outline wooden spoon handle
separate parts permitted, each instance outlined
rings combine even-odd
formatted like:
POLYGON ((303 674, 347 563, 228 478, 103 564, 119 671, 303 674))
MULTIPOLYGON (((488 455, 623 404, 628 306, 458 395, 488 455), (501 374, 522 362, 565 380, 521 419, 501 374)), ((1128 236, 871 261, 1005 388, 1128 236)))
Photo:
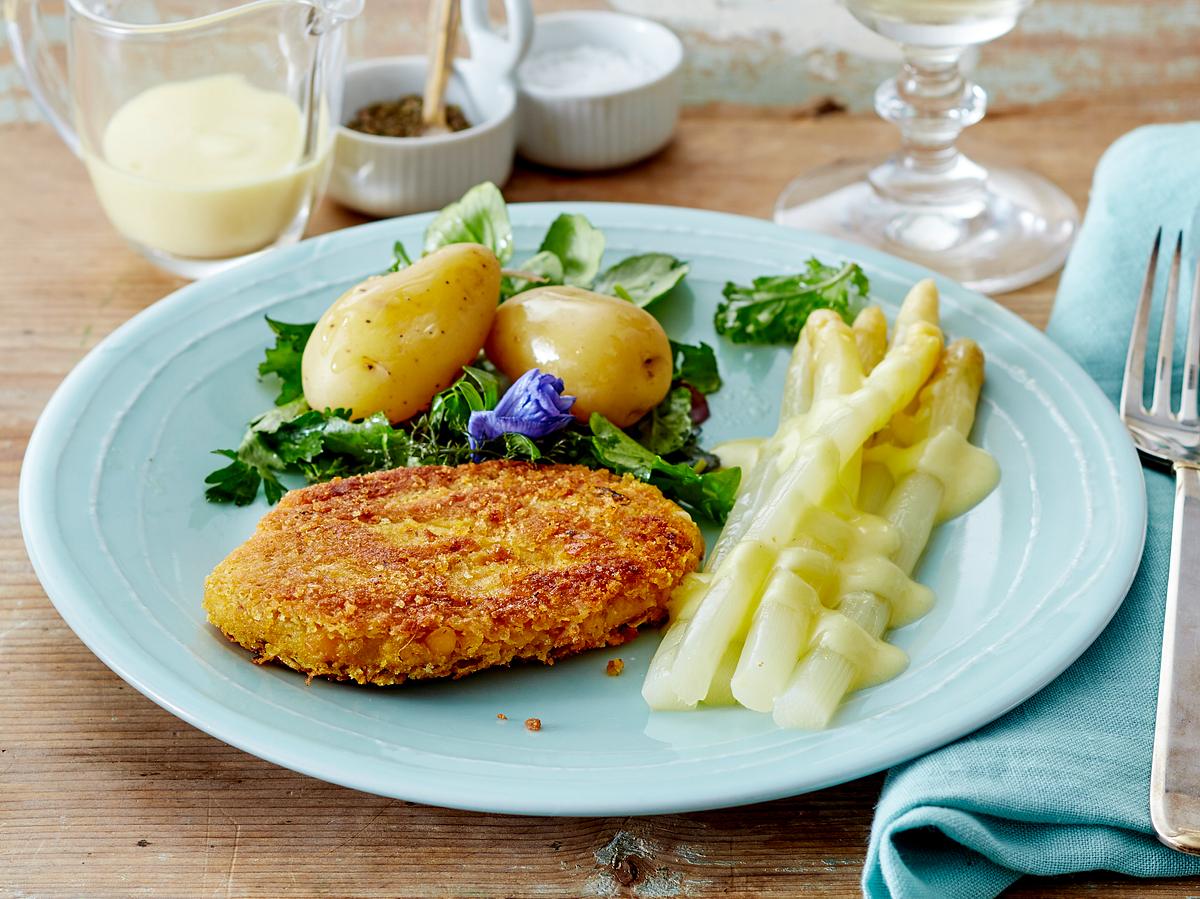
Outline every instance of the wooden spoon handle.
POLYGON ((446 129, 445 93, 453 56, 459 21, 459 0, 431 0, 430 12, 433 35, 423 102, 423 121, 427 127, 446 129))

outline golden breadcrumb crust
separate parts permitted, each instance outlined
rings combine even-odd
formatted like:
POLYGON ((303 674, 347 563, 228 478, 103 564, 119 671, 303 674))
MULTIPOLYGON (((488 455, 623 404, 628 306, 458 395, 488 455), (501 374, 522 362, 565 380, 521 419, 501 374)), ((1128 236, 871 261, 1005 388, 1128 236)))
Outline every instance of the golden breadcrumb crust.
POLYGON ((290 492, 261 520, 253 536, 218 565, 206 581, 204 605, 211 622, 263 662, 275 660, 312 675, 384 685, 422 678, 453 677, 520 659, 552 660, 595 647, 619 644, 635 636, 638 625, 666 620, 665 604, 677 583, 698 565, 704 547, 696 524, 654 487, 631 478, 578 466, 497 461, 453 467, 431 466, 391 470, 329 482, 290 492))

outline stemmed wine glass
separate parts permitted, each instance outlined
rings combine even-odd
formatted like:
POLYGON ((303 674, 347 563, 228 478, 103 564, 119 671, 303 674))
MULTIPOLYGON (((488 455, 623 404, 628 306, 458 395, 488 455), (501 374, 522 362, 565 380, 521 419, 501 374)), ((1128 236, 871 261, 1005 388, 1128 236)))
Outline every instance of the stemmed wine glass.
POLYGON ((963 76, 959 61, 970 46, 990 41, 1010 31, 1030 0, 842 0, 855 17, 871 29, 901 44, 904 60, 901 74, 878 87, 874 106, 881 117, 898 125, 902 137, 900 151, 882 163, 838 163, 799 177, 786 188, 775 205, 776 222, 837 235, 915 261, 983 292, 1003 292, 1037 281, 1061 267, 1078 226, 1078 211, 1070 198, 1044 178, 1019 168, 985 168, 963 155, 954 145, 962 130, 983 118, 987 94, 963 76))

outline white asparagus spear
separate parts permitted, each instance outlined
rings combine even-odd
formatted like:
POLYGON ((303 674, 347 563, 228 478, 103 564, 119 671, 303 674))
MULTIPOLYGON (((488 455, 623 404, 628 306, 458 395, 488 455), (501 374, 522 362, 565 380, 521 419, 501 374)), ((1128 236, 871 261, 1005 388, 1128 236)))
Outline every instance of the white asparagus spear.
MULTIPOLYGON (((842 397, 819 396, 814 386, 814 402, 808 413, 788 419, 763 450, 760 463, 752 474, 752 484, 740 495, 710 556, 709 570, 713 570, 744 535, 759 510, 776 490, 778 481, 799 456, 810 436, 820 434, 832 440, 844 465, 875 431, 883 427, 892 416, 911 401, 934 367, 941 349, 941 332, 934 326, 918 321, 908 328, 904 339, 896 342, 858 389, 842 397)), ((813 332, 814 346, 828 334, 832 348, 829 359, 839 364, 858 366, 856 350, 849 354, 841 350, 842 336, 833 325, 813 332)), ((824 384, 845 383, 846 377, 825 376, 824 384)))
POLYGON ((807 322, 794 347, 785 379, 783 397, 781 405, 780 421, 805 413, 811 407, 814 374, 810 332, 807 322))
POLYGON ((795 572, 777 567, 771 573, 748 632, 731 683, 732 696, 745 707, 762 712, 770 712, 776 697, 784 688, 807 639, 814 619, 821 607, 816 590, 795 572))
POLYGON ((887 349, 887 320, 880 306, 868 306, 857 315, 852 326, 854 336, 864 374, 869 374, 884 356, 887 349))
POLYGON ((695 706, 682 701, 674 692, 670 683, 670 672, 689 623, 699 606, 709 582, 709 575, 694 573, 689 575, 675 592, 670 603, 671 624, 666 630, 649 666, 642 688, 642 695, 651 708, 661 710, 681 710, 695 706))
POLYGON ((792 459, 781 460, 778 455, 783 434, 791 421, 797 420, 811 409, 812 402, 831 399, 844 385, 851 389, 861 389, 862 373, 853 337, 848 327, 834 314, 820 310, 811 315, 794 350, 786 382, 780 427, 775 436, 769 439, 759 453, 757 462, 739 493, 719 538, 708 554, 706 569, 714 570, 745 533, 752 519, 757 515, 775 489, 778 479, 785 474, 792 459), (823 371, 819 384, 814 374, 818 361, 823 371))
MULTIPOLYGON (((983 378, 983 355, 975 343, 963 340, 952 343, 944 352, 932 380, 921 393, 919 410, 932 427, 952 427, 965 437, 971 429, 983 378)), ((805 722, 796 726, 825 727, 852 684, 857 667, 853 660, 839 657, 835 651, 812 652, 800 664, 787 689, 786 708, 779 713, 785 720, 805 722), (836 688, 845 681, 846 687, 840 695, 836 688)), ((941 479, 924 471, 914 471, 898 481, 881 514, 899 533, 899 547, 893 555, 894 565, 906 575, 911 574, 927 543, 941 505, 944 487, 941 479)), ((876 592, 857 590, 842 596, 839 610, 873 636, 881 636, 892 614, 891 605, 876 592)))
POLYGON ((715 673, 727 648, 745 622, 748 613, 757 599, 773 562, 774 554, 760 542, 744 541, 732 551, 727 561, 714 574, 712 583, 704 593, 692 619, 685 627, 667 681, 672 692, 685 704, 693 704, 704 698, 709 691, 715 673))
POLYGON ((935 282, 931 279, 924 279, 915 284, 909 291, 898 313, 893 333, 893 343, 902 342, 911 326, 919 322, 937 326, 940 320, 939 305, 939 297, 935 282))
POLYGON ((808 413, 788 420, 780 428, 784 438, 780 459, 771 459, 774 440, 756 474, 762 474, 759 488, 740 497, 734 510, 751 496, 755 500, 741 520, 730 520, 713 554, 714 580, 691 621, 679 625, 685 632, 672 660, 662 659, 671 672, 664 681, 671 693, 687 706, 706 696, 720 661, 755 602, 773 555, 764 540, 777 547, 796 536, 797 511, 813 505, 828 490, 830 478, 818 475, 831 467, 836 474, 876 430, 914 397, 936 362, 941 345, 941 332, 928 322, 915 321, 863 382, 857 348, 850 329, 835 316, 813 315, 811 336, 813 359, 823 361, 813 382, 813 403, 808 413), (823 436, 815 441, 800 439, 805 430, 823 436))

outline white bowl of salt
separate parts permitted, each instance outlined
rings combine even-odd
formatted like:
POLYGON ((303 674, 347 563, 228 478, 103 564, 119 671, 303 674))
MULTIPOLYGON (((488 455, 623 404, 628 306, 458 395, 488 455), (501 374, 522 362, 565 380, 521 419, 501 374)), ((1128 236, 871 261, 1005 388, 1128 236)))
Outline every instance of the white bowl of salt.
POLYGON ((518 70, 518 151, 527 159, 547 166, 576 170, 599 170, 630 164, 655 153, 669 142, 676 126, 681 100, 682 43, 669 29, 653 21, 624 14, 602 11, 578 11, 538 15, 531 49, 518 70))

